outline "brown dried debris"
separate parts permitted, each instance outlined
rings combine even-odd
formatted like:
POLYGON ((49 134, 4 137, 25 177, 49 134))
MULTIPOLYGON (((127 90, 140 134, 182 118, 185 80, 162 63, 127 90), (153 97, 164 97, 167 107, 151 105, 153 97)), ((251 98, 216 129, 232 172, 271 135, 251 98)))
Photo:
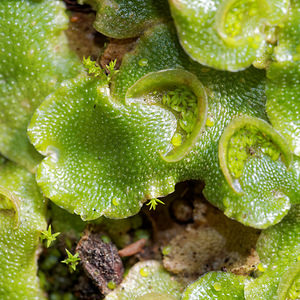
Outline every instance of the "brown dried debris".
POLYGON ((255 268, 258 262, 258 258, 254 250, 260 231, 243 225, 240 223, 230 219, 222 212, 210 204, 201 195, 196 196, 193 205, 193 218, 194 222, 187 225, 183 232, 178 233, 178 235, 170 240, 168 244, 169 253, 164 256, 163 261, 164 267, 169 271, 178 275, 179 279, 187 283, 196 279, 201 275, 209 271, 218 270, 229 270, 237 274, 244 275, 249 275, 255 268))
POLYGON ((122 280, 124 271, 123 264, 117 250, 116 246, 112 242, 106 243, 102 240, 100 233, 93 233, 87 230, 84 235, 79 242, 77 246, 76 250, 79 254, 83 268, 87 275, 87 276, 91 278, 102 294, 106 295, 112 290, 108 288, 108 283, 112 282, 116 285, 120 284, 122 280))
POLYGON ((165 268, 175 274, 180 274, 185 277, 189 278, 189 280, 196 280, 200 275, 212 270, 220 269, 224 262, 224 248, 226 241, 217 231, 212 228, 203 228, 200 230, 192 228, 188 228, 186 231, 172 239, 169 245, 170 251, 164 258, 163 263, 165 268))
POLYGON ((177 221, 180 223, 184 223, 191 222, 193 217, 193 207, 191 201, 189 201, 186 199, 179 198, 174 200, 171 205, 171 212, 173 215, 176 221, 177 221))
POLYGON ((95 19, 95 14, 93 13, 72 12, 70 19, 70 23, 69 27, 66 31, 67 36, 70 48, 75 52, 80 59, 86 57, 91 56, 92 60, 96 60, 104 49, 104 45, 106 41, 106 37, 97 32, 93 27, 93 23, 95 19))
POLYGON ((101 55, 100 63, 101 67, 105 69, 106 65, 107 65, 112 61, 117 60, 115 68, 119 69, 120 66, 124 55, 133 49, 135 45, 136 39, 132 38, 128 39, 115 39, 111 38, 102 56, 101 55))
POLYGON ((237 261, 230 266, 228 266, 227 271, 231 272, 237 275, 247 276, 248 275, 255 272, 257 268, 257 266, 260 262, 260 260, 258 254, 255 249, 252 249, 250 255, 246 257, 241 257, 241 259, 237 261))
POLYGON ((147 240, 144 238, 141 239, 131 244, 120 250, 119 250, 118 254, 119 252, 120 257, 125 257, 134 255, 140 253, 143 249, 146 244, 147 240))
POLYGON ((64 0, 64 1, 66 4, 67 9, 72 11, 76 11, 88 13, 93 11, 91 7, 92 6, 90 6, 86 4, 82 5, 77 2, 77 0, 64 0))
POLYGON ((226 248, 228 252, 237 252, 242 256, 246 256, 250 255, 252 248, 255 248, 256 243, 261 231, 260 230, 245 226, 238 222, 229 218, 221 211, 203 199, 197 197, 194 202, 194 226, 205 226, 214 228, 216 230, 225 238, 226 242, 225 248, 226 248))

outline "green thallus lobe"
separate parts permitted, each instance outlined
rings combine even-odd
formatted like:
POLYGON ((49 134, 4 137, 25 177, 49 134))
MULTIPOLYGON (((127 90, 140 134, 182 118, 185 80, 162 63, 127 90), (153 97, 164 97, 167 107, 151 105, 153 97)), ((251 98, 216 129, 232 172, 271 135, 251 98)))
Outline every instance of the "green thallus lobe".
POLYGON ((281 279, 278 289, 278 291, 279 299, 298 300, 300 296, 300 260, 299 260, 293 264, 284 274, 281 279))
POLYGON ((169 0, 171 11, 182 47, 194 60, 202 64, 218 69, 232 71, 238 71, 244 69, 249 66, 259 58, 265 51, 268 46, 269 40, 274 43, 276 42, 276 36, 271 33, 271 39, 269 33, 275 30, 286 18, 289 5, 289 0, 280 1, 276 0, 213 0, 209 1, 177 0, 169 0))
POLYGON ((246 161, 242 179, 244 194, 240 195, 232 191, 219 167, 218 144, 221 135, 233 116, 249 115, 266 120, 265 107, 265 73, 251 68, 239 73, 219 72, 191 62, 180 47, 175 33, 171 26, 164 24, 159 24, 145 32, 144 36, 138 40, 135 48, 124 56, 120 70, 112 81, 111 94, 114 98, 109 97, 107 85, 100 85, 99 78, 83 77, 64 83, 63 88, 51 95, 37 111, 33 118, 28 132, 32 141, 39 151, 48 157, 44 159, 38 170, 37 179, 44 193, 53 201, 66 209, 80 215, 85 219, 92 219, 103 215, 115 218, 129 216, 139 212, 142 202, 172 192, 176 182, 192 179, 205 180, 205 197, 229 216, 251 226, 264 228, 279 221, 287 212, 291 204, 298 201, 294 192, 297 181, 281 161, 274 161, 267 155, 246 161), (158 105, 150 105, 143 101, 144 95, 154 91, 173 89, 185 85, 197 96, 198 113, 197 124, 188 139, 174 149, 171 141, 178 127, 178 120, 170 110, 158 105), (140 59, 148 59, 148 66, 139 66, 140 59), (210 118, 214 122, 206 122, 206 110, 210 118))
POLYGON ((68 20, 63 2, 56 0, 24 1, 6 0, 0 2, 0 62, 0 92, 1 96, 0 105, 0 121, 1 125, 0 136, 0 152, 9 159, 25 167, 33 173, 37 165, 42 159, 29 142, 26 133, 26 129, 34 111, 43 101, 52 92, 66 79, 74 78, 83 68, 75 55, 69 50, 67 40, 63 31, 68 27, 68 20))
MULTIPOLYGON (((242 170, 245 163, 249 157, 266 154, 268 156, 273 160, 277 160, 282 152, 279 145, 273 142, 272 138, 266 137, 257 128, 250 126, 245 126, 233 135, 228 147, 228 169, 234 177, 239 178, 242 174, 242 170), (233 159, 237 157, 241 158, 239 162, 233 159), (235 140, 237 144, 234 143, 235 140)), ((292 299, 296 299, 299 298, 299 275, 296 275, 294 279, 289 286, 288 297, 292 299)), ((184 124, 184 117, 180 116, 179 126, 184 130, 187 136, 193 131, 195 119, 187 117, 184 124), (182 124, 188 127, 182 126, 182 124)), ((235 27, 235 16, 227 16, 229 22, 232 17, 232 24, 226 24, 225 29, 227 35, 230 35, 235 38, 239 36, 240 27, 235 27)), ((172 94, 165 93, 170 98, 172 98, 171 105, 168 104, 169 108, 176 112, 176 107, 178 110, 178 105, 173 103, 175 95, 183 93, 181 88, 173 90, 172 94)), ((179 147, 182 143, 182 136, 176 131, 171 141, 175 147, 179 147)), ((108 83, 110 81, 111 75, 113 77, 115 61, 109 64, 106 68, 110 71, 110 75, 106 78, 108 83)), ((2 197, 3 207, 6 209, 12 209, 12 202, 8 202, 6 197, 2 197)), ((218 292, 224 287, 217 281, 213 286, 214 290, 218 292)), ((71 257, 68 252, 69 259, 75 264, 74 269, 75 269, 77 262, 76 254, 71 257)), ((282 154, 283 158, 288 166, 289 165, 287 155, 282 154)), ((225 1, 228 3, 238 3, 237 7, 240 9, 238 1, 225 1)), ((256 4, 252 1, 249 1, 250 4, 256 4)), ((251 15, 251 8, 248 13, 251 15)), ((52 236, 50 227, 50 236, 52 236)), ((179 108, 182 104, 180 101, 179 108)), ((253 7, 254 11, 257 7, 253 7)), ((148 63, 143 65, 146 67, 148 63)), ((192 108, 187 111, 190 112, 192 108)))
POLYGON ((5 199, 5 203, 0 210, 0 299, 6 300, 15 299, 44 299, 43 294, 39 287, 39 282, 36 275, 37 271, 37 261, 40 237, 42 231, 46 230, 46 203, 36 184, 34 176, 24 169, 11 162, 8 161, 0 165, 0 198, 5 199), (7 201, 11 201, 12 205, 8 204, 7 201))
POLYGON ((240 299, 244 299, 244 276, 237 276, 231 273, 219 272, 209 272, 201 277, 196 281, 188 286, 184 292, 181 300, 204 300, 217 299, 223 300, 240 299))
POLYGON ((149 261, 140 262, 134 265, 119 286, 106 296, 105 300, 144 300, 177 300, 181 299, 181 293, 182 287, 163 267, 159 262, 152 260, 147 260, 149 261))
POLYGON ((221 137, 219 144, 219 159, 221 168, 226 179, 234 191, 241 193, 242 189, 238 180, 236 180, 242 176, 244 166, 247 160, 252 157, 266 155, 275 161, 279 159, 281 153, 282 155, 282 159, 288 168, 292 160, 292 156, 283 137, 276 132, 266 121, 248 116, 242 116, 233 120, 225 129, 221 137))

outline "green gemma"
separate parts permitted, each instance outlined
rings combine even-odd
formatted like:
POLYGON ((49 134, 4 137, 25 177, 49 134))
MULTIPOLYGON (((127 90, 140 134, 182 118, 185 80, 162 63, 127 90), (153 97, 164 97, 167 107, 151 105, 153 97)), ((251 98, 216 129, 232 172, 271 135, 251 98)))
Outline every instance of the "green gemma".
POLYGON ((222 135, 219 144, 219 155, 220 165, 225 177, 232 188, 237 192, 242 192, 242 188, 238 180, 242 175, 244 166, 247 160, 252 157, 259 157, 263 155, 267 155, 274 161, 281 160, 285 163, 287 168, 289 168, 292 160, 292 154, 286 146, 286 142, 283 137, 278 134, 266 121, 248 116, 242 116, 237 118, 236 118, 227 126, 222 135))

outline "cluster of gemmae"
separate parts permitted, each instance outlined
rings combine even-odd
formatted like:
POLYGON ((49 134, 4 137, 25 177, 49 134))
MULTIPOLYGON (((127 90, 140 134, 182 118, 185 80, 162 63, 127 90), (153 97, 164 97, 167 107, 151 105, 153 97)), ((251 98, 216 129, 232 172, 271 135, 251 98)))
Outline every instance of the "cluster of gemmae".
POLYGON ((0 154, 0 299, 41 299, 45 297, 39 286, 36 260, 41 235, 46 236, 46 197, 70 213, 78 214, 85 222, 104 216, 110 218, 124 218, 137 214, 144 202, 172 192, 176 183, 191 179, 205 181, 204 197, 228 216, 246 225, 263 230, 256 247, 262 264, 255 277, 245 277, 223 272, 209 272, 182 291, 182 287, 156 262, 141 263, 133 267, 123 282, 105 299, 300 299, 300 250, 299 246, 300 216, 300 44, 300 3, 296 0, 168 0, 80 0, 91 5, 96 12, 95 29, 106 36, 114 38, 137 38, 134 48, 125 55, 118 71, 114 70, 115 60, 107 66, 108 75, 94 62, 85 57, 83 64, 69 48, 64 31, 69 25, 63 2, 56 0, 6 0, 0 2, 0 154))

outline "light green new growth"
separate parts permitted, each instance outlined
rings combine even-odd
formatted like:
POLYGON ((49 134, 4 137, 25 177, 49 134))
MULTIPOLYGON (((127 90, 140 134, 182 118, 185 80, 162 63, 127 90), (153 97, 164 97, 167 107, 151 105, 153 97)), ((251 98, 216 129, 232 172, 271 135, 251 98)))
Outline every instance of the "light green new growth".
POLYGON ((99 77, 103 80, 106 79, 105 70, 100 67, 96 62, 91 60, 90 56, 86 58, 84 56, 83 59, 83 64, 86 69, 87 69, 88 73, 89 74, 93 74, 94 77, 99 77))
POLYGON ((150 199, 148 203, 146 205, 150 206, 149 209, 150 211, 151 209, 155 210, 157 205, 159 204, 157 203, 165 204, 163 201, 156 198, 152 198, 154 199, 150 199))
POLYGON ((111 61, 107 66, 106 64, 106 68, 109 71, 108 75, 106 75, 105 70, 105 69, 102 69, 97 63, 97 62, 91 60, 90 56, 87 58, 83 57, 83 64, 86 69, 87 69, 88 73, 88 74, 92 74, 95 77, 100 77, 98 78, 102 81, 106 81, 108 85, 109 84, 112 78, 118 71, 119 70, 115 70, 115 67, 117 60, 111 61))
POLYGON ((54 233, 52 235, 51 229, 51 225, 49 225, 48 230, 42 231, 41 234, 42 234, 41 236, 41 240, 44 240, 45 238, 46 242, 47 248, 49 248, 51 244, 51 243, 55 241, 57 236, 61 233, 60 232, 54 233))
POLYGON ((171 246, 165 246, 164 248, 163 246, 162 253, 164 255, 168 255, 171 251, 171 246))
POLYGON ((113 60, 115 61, 112 61, 107 65, 106 66, 107 69, 109 73, 108 72, 107 79, 108 83, 109 83, 114 75, 120 71, 116 70, 115 69, 116 64, 117 60, 118 59, 113 60))
POLYGON ((76 270, 76 266, 77 266, 80 260, 79 255, 79 253, 75 253, 74 255, 69 252, 68 249, 65 249, 68 256, 65 260, 61 261, 61 262, 66 264, 69 265, 69 268, 71 272, 75 271, 76 270))

